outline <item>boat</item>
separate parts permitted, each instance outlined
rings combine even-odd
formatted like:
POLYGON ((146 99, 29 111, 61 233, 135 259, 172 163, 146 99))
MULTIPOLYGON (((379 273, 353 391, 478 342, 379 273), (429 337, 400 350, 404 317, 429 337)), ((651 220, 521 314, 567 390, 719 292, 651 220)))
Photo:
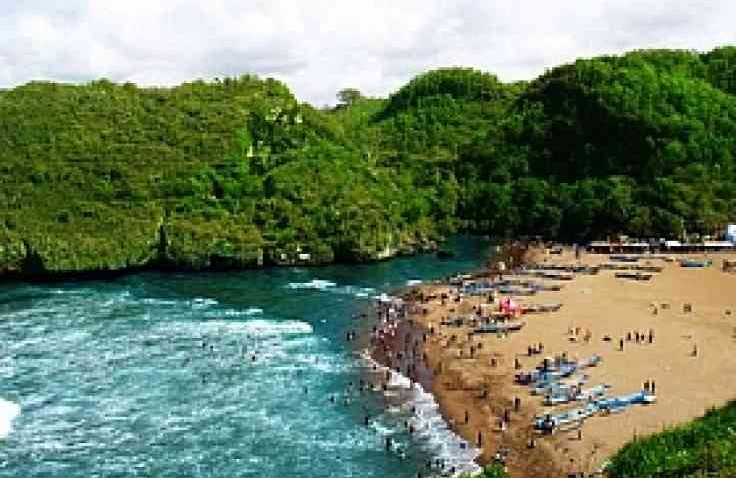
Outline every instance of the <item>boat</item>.
POLYGON ((631 279, 639 281, 650 281, 654 274, 640 272, 636 272, 619 272, 615 273, 615 277, 618 278, 631 279))
POLYGON ((633 405, 639 404, 646 405, 656 402, 656 396, 649 392, 643 390, 632 394, 609 398, 604 398, 590 402, 584 407, 566 411, 557 414, 551 413, 535 417, 533 424, 535 429, 551 433, 560 428, 571 425, 579 425, 587 418, 596 414, 603 413, 618 413, 633 405))
POLYGON ((576 393, 587 381, 589 377, 583 374, 572 377, 563 382, 558 379, 552 379, 548 381, 538 383, 533 385, 530 391, 531 395, 555 395, 567 393, 576 393))
POLYGON ((617 262, 631 262, 631 263, 639 261, 640 257, 638 256, 619 254, 609 255, 609 260, 617 262))
POLYGON ((500 333, 516 331, 520 330, 524 326, 523 322, 512 321, 512 322, 501 323, 499 322, 493 322, 486 324, 484 324, 474 329, 474 333, 500 333))
POLYGON ((503 294, 522 296, 529 296, 534 295, 538 292, 534 289, 527 288, 515 286, 502 286, 498 288, 499 292, 503 294))
POLYGON ((560 303, 554 303, 552 304, 528 304, 523 307, 524 313, 532 313, 555 312, 561 310, 562 304, 560 303))
POLYGON ((575 401, 590 401, 604 397, 607 390, 611 388, 611 385, 607 384, 601 384, 594 387, 577 391, 576 393, 571 393, 571 391, 561 391, 557 393, 550 393, 545 398, 545 405, 554 405, 572 402, 575 401))
POLYGON ((695 268, 696 267, 709 267, 713 262, 709 259, 697 260, 699 259, 680 259, 679 263, 681 267, 695 268))
POLYGON ((574 275, 571 273, 560 272, 554 271, 543 271, 540 275, 540 277, 547 279, 570 281, 574 279, 574 275))
POLYGON ((565 358, 557 357, 553 359, 548 358, 544 360, 542 365, 536 369, 530 372, 524 372, 517 374, 515 378, 517 383, 525 385, 542 383, 560 379, 572 375, 575 371, 595 366, 603 359, 598 355, 594 354, 588 358, 578 362, 571 361, 565 358))

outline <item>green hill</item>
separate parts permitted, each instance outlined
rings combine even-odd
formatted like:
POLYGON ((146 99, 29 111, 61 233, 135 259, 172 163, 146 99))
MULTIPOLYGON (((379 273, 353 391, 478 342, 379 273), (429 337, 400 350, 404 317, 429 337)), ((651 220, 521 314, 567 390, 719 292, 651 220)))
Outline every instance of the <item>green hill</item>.
POLYGON ((333 117, 297 101, 284 85, 272 80, 244 77, 212 83, 197 82, 170 89, 141 89, 131 84, 117 85, 103 80, 82 86, 34 83, 3 92, 0 98, 0 241, 0 271, 36 274, 93 270, 113 270, 150 265, 190 268, 254 266, 293 260, 298 251, 310 254, 309 263, 371 259, 437 234, 441 225, 421 220, 402 199, 413 196, 410 180, 363 157, 333 117))
POLYGON ((386 99, 366 98, 350 88, 341 93, 342 104, 331 110, 319 110, 298 101, 281 82, 249 76, 185 84, 172 88, 146 88, 100 80, 83 86, 36 82, 0 92, 0 274, 47 277, 56 273, 123 270, 141 267, 193 269, 247 267, 303 261, 310 264, 373 260, 415 250, 459 229, 501 236, 541 234, 551 238, 582 240, 618 233, 641 235, 677 235, 683 230, 710 233, 736 218, 734 156, 736 149, 735 47, 725 47, 709 52, 655 50, 581 60, 551 70, 529 83, 504 84, 491 74, 464 68, 446 68, 423 73, 386 99))
POLYGON ((637 440, 627 445, 615 455, 606 471, 611 478, 658 478, 732 477, 736 475, 736 401, 722 408, 708 412, 705 416, 689 424, 673 428, 647 438, 637 440))

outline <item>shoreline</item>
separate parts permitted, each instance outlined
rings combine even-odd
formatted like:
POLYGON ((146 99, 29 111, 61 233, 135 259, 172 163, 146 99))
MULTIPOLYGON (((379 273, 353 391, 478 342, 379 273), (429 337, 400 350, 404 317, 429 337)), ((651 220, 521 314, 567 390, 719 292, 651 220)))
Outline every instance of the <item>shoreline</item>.
MULTIPOLYGON (((720 259, 733 259, 735 254, 717 253, 717 263, 705 269, 689 269, 654 255, 641 259, 655 269, 662 268, 651 280, 630 280, 607 270, 594 275, 574 273, 571 281, 564 281, 561 290, 541 290, 533 297, 516 297, 523 304, 557 301, 564 306, 558 311, 522 316, 524 331, 501 336, 490 334, 474 335, 469 328, 441 324, 449 316, 472 317, 486 310, 483 297, 457 296, 457 286, 445 281, 414 286, 403 297, 424 310, 399 317, 398 323, 408 323, 428 336, 421 345, 423 359, 411 356, 414 368, 418 362, 430 372, 431 390, 449 427, 473 446, 481 445, 480 465, 501 457, 513 476, 563 476, 572 471, 594 473, 622 446, 638 436, 647 435, 690 420, 736 396, 736 384, 718 386, 731 370, 736 375, 736 356, 727 352, 736 340, 735 298, 731 305, 727 297, 736 297, 736 275, 720 272, 720 259), (514 383, 514 374, 537 365, 542 356, 527 356, 527 344, 544 343, 544 355, 569 354, 579 360, 598 353, 604 358, 601 365, 590 370, 590 386, 603 381, 612 385, 611 397, 643 390, 642 383, 658 382, 658 403, 626 409, 612 417, 592 417, 573 430, 545 437, 532 429, 533 417, 546 410, 539 397, 530 396, 528 388, 514 383), (626 335, 627 331, 650 330, 653 336, 649 345, 626 335), (699 341, 709 351, 690 358, 691 350, 699 341), (680 312, 690 302, 696 310, 691 313, 680 312), (625 352, 618 351, 618 338, 625 342, 625 352), (583 329, 593 337, 581 341, 583 329), (713 341, 723 343, 716 352, 713 341), (515 399, 521 399, 519 411, 515 406, 515 399), (694 284, 690 281, 694 275, 700 279, 694 284), (659 304, 655 314, 651 304, 659 304)), ((529 261, 542 261, 552 267, 576 261, 569 248, 559 255, 545 255, 541 249, 530 248, 529 261)), ((589 255, 581 257, 579 263, 596 268, 608 261, 608 255, 589 255)), ((396 356, 406 349, 397 340, 386 342, 396 356)), ((396 366, 396 358, 377 355, 386 364, 396 366)), ((509 273, 506 277, 523 281, 530 278, 509 273)), ((483 274, 463 275, 469 283, 483 274)), ((492 276, 495 265, 491 262, 485 276, 492 276)), ((687 258, 704 256, 687 254, 687 258)), ((516 267, 523 261, 513 261, 516 267)))
MULTIPOLYGON (((404 287, 395 291, 392 295, 397 301, 384 303, 383 313, 379 304, 375 315, 378 327, 373 330, 372 339, 366 350, 372 359, 386 370, 391 370, 391 377, 398 376, 406 378, 411 388, 418 387, 421 391, 430 395, 436 403, 444 426, 449 432, 457 437, 463 450, 472 449, 474 465, 462 470, 447 469, 436 470, 455 476, 469 471, 473 474, 481 472, 485 466, 490 463, 502 442, 497 435, 486 430, 491 418, 490 410, 468 414, 467 408, 483 409, 480 407, 464 407, 462 402, 469 397, 467 392, 473 392, 471 399, 478 400, 491 398, 494 411, 500 412, 509 406, 509 393, 487 392, 481 397, 477 395, 478 390, 472 388, 452 389, 442 382, 448 378, 441 359, 435 360, 439 353, 436 331, 424 319, 436 312, 431 303, 425 301, 425 292, 447 287, 451 278, 404 287), (450 392, 460 391, 461 397, 452 397, 450 392)), ((527 248, 519 243, 509 243, 497 247, 486 268, 458 273, 454 276, 481 278, 488 277, 501 259, 522 265, 527 248)), ((559 476, 561 470, 550 466, 548 449, 541 446, 538 450, 538 459, 520 461, 514 460, 508 463, 512 472, 524 470, 524 476, 559 476)), ((513 440, 513 450, 518 451, 525 447, 528 436, 524 435, 513 440)), ((524 411, 519 411, 518 416, 530 421, 532 417, 524 411)), ((495 385, 502 385, 500 380, 495 385)))
POLYGON ((132 275, 144 273, 178 274, 211 274, 266 270, 291 267, 320 268, 338 265, 366 265, 375 264, 404 257, 411 257, 423 255, 436 255, 443 245, 453 237, 461 237, 465 236, 481 238, 485 235, 460 232, 430 246, 418 246, 409 252, 405 249, 397 248, 390 255, 372 257, 366 260, 337 260, 329 262, 303 261, 280 262, 276 261, 235 263, 231 261, 214 258, 209 265, 202 267, 194 267, 181 263, 156 257, 139 264, 131 264, 113 268, 105 267, 71 270, 46 270, 42 265, 33 267, 42 267, 42 269, 29 271, 26 266, 19 269, 8 269, 0 271, 0 284, 24 283, 31 284, 54 284, 72 281, 109 281, 132 275))

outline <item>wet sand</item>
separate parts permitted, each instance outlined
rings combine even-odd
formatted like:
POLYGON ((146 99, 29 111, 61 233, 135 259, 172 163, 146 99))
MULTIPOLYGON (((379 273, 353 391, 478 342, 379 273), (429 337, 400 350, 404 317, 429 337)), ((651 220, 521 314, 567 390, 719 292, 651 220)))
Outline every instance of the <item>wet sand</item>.
MULTIPOLYGON (((453 428, 474 445, 481 439, 482 463, 490 461, 502 446, 508 448, 507 464, 513 476, 560 476, 569 471, 591 472, 599 468, 615 451, 634 437, 646 435, 700 416, 710 407, 717 406, 736 397, 736 295, 736 275, 720 271, 722 259, 736 259, 736 255, 713 254, 714 264, 706 268, 683 268, 676 263, 653 259, 639 262, 664 267, 649 282, 616 278, 613 271, 603 270, 596 275, 576 274, 573 281, 531 280, 562 285, 562 291, 541 291, 534 296, 517 298, 522 303, 563 303, 561 311, 523 315, 524 329, 504 336, 493 334, 468 335, 473 327, 440 325, 448 315, 471 317, 487 297, 464 297, 458 302, 451 298, 442 305, 441 293, 456 294, 456 288, 448 285, 429 285, 419 288, 426 295, 438 297, 421 304, 428 313, 413 314, 414 330, 428 334, 422 345, 427 361, 424 367, 432 373, 432 389, 453 428), (656 381, 656 404, 637 405, 615 415, 589 418, 581 427, 581 440, 576 430, 542 437, 532 430, 532 416, 546 411, 541 398, 530 395, 527 387, 514 384, 515 359, 525 371, 535 368, 543 357, 564 353, 579 359, 598 353, 603 363, 586 371, 591 377, 586 387, 606 382, 612 386, 609 397, 643 390, 644 381, 656 381), (544 353, 527 357, 528 345, 543 343, 544 353), (500 430, 499 419, 505 416, 510 419, 504 430, 500 430), (521 409, 514 410, 514 397, 521 399, 521 409), (692 312, 683 312, 683 304, 692 304, 692 312), (647 339, 634 341, 637 331, 647 339), (650 329, 654 335, 653 343, 647 343, 650 329), (623 337, 624 351, 618 348, 623 337), (582 339, 590 331, 589 342, 582 339), (527 448, 533 438, 535 448, 527 448), (625 340, 631 331, 632 341, 625 340)), ((576 262, 570 250, 560 255, 546 255, 537 249, 529 261, 568 264, 576 262)), ((581 264, 609 262, 607 255, 583 255, 581 264)), ((497 311, 496 304, 484 308, 497 311)))

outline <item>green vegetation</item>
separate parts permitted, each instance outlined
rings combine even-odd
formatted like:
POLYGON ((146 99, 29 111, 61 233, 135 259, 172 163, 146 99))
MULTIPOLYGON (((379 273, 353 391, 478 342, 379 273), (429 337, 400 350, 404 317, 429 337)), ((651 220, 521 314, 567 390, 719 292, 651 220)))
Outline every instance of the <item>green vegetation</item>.
POLYGON ((118 85, 102 80, 83 86, 33 83, 1 93, 0 104, 0 272, 38 275, 77 271, 116 270, 153 264, 180 268, 239 267, 294 261, 300 252, 311 263, 379 258, 439 236, 447 226, 416 212, 412 202, 418 197, 410 177, 366 159, 345 133, 342 124, 331 115, 297 102, 284 85, 272 80, 244 77, 211 83, 197 82, 170 89, 140 89, 130 84, 118 85))
POLYGON ((242 267, 300 262, 367 261, 418 250, 459 229, 499 236, 536 235, 578 241, 619 233, 675 237, 684 231, 710 233, 735 218, 736 88, 736 47, 723 47, 708 53, 669 50, 637 51, 622 56, 588 59, 555 68, 529 83, 504 84, 491 74, 463 68, 438 69, 418 76, 387 99, 367 98, 354 88, 340 91, 338 107, 321 111, 296 100, 283 83, 247 76, 208 83, 199 81, 172 88, 143 88, 101 80, 82 86, 35 82, 0 93, 0 273, 35 276, 78 271, 103 271, 152 266, 192 269, 242 267))
POLYGON ((710 411, 703 417, 689 424, 668 430, 656 435, 632 442, 623 448, 613 459, 608 469, 609 476, 613 478, 637 478, 660 477, 665 478, 726 477, 736 476, 736 401, 722 408, 710 411))

